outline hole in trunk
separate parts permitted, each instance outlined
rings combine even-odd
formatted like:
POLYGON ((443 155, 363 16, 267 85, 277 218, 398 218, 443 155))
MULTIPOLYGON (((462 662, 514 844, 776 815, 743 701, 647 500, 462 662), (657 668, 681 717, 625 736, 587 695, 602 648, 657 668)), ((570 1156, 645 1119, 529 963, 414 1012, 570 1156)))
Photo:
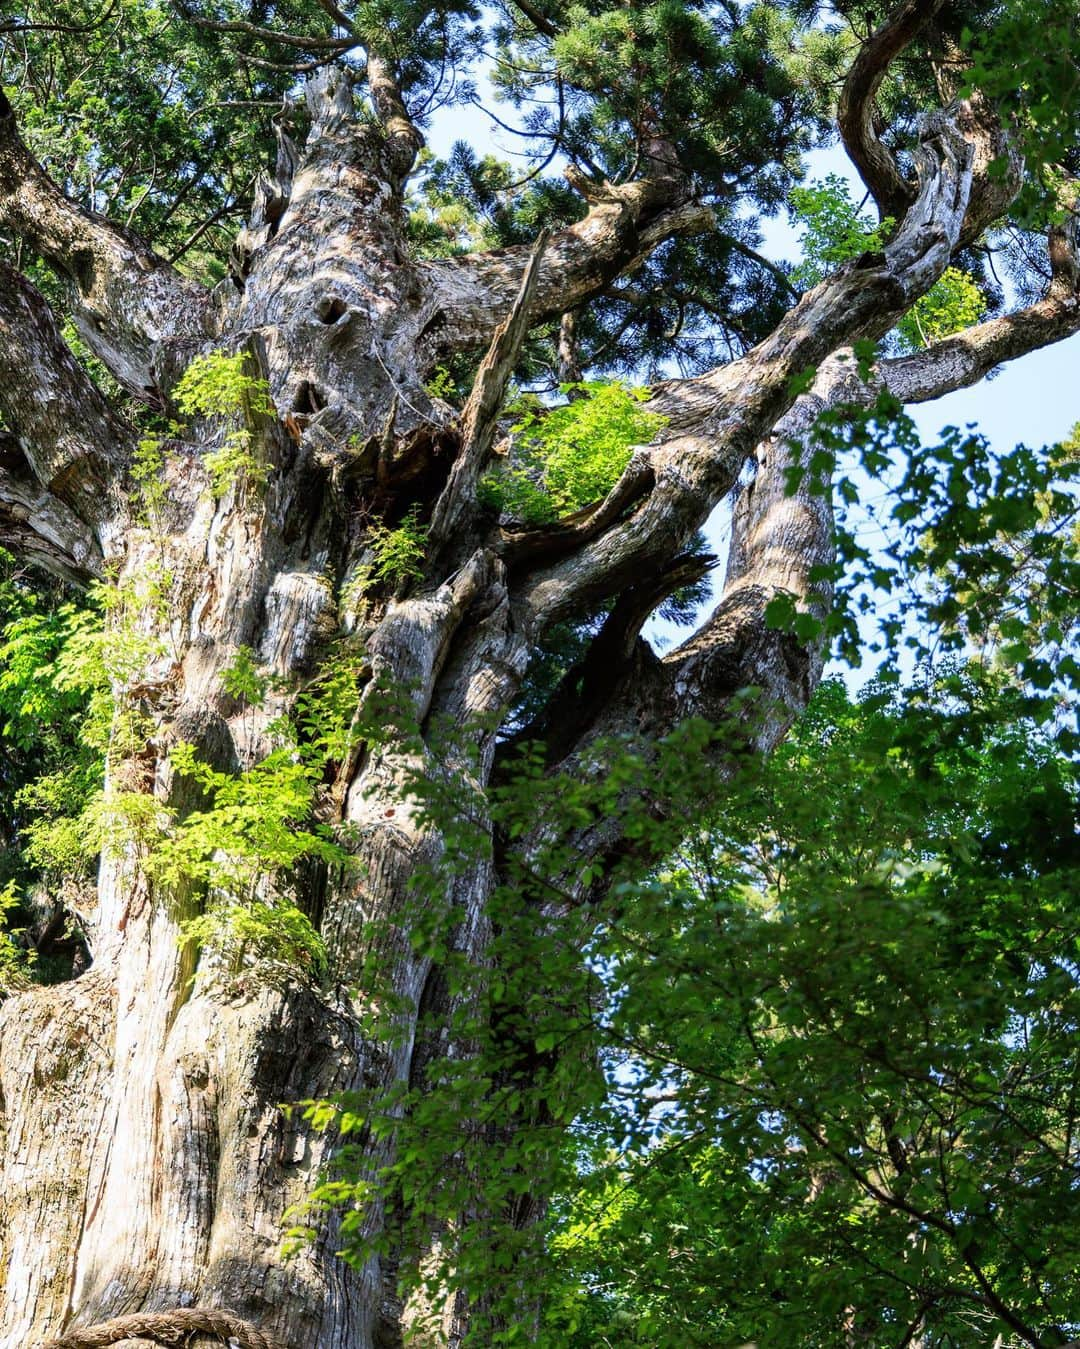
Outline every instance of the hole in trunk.
POLYGON ((95 277, 94 259, 92 253, 88 250, 78 250, 73 254, 69 265, 69 269, 76 283, 85 295, 92 289, 95 277))
POLYGON ((314 415, 326 406, 326 398, 318 388, 309 381, 303 381, 300 386, 293 405, 293 412, 299 415, 314 415))
POLYGON ((324 297, 316 304, 316 313, 320 321, 328 325, 334 324, 349 312, 348 307, 339 297, 329 295, 324 297))

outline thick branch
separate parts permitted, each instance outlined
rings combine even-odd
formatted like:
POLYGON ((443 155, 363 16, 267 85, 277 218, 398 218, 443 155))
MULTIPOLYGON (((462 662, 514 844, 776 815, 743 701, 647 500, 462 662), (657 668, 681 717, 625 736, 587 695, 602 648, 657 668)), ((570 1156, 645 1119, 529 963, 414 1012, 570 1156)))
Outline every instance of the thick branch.
POLYGON ((294 106, 287 101, 273 122, 277 148, 274 172, 261 171, 256 180, 250 220, 237 234, 230 252, 231 270, 238 285, 242 286, 255 253, 275 236, 290 202, 293 181, 300 161, 300 151, 288 132, 287 125, 294 106))
MULTIPOLYGON (((556 694, 543 718, 524 734, 546 740, 548 764, 592 778, 603 771, 600 747, 612 736, 618 744, 644 735, 651 745, 694 715, 729 728, 722 741, 726 763, 742 752, 766 753, 774 747, 813 693, 823 665, 823 638, 802 643, 791 634, 769 628, 764 617, 768 603, 782 592, 820 617, 827 612, 831 594, 816 572, 832 561, 834 544, 830 497, 813 494, 808 473, 794 495, 787 495, 787 468, 798 461, 807 466, 813 449, 809 431, 824 408, 849 397, 861 386, 853 362, 837 357, 824 365, 810 394, 802 396, 756 454, 757 476, 736 500, 726 583, 720 602, 697 633, 662 660, 636 635, 634 597, 658 599, 659 591, 645 578, 619 601, 585 659, 556 694), (793 460, 790 442, 802 448, 793 460)), ((579 898, 596 897, 596 882, 581 886, 575 876, 601 874, 600 888, 614 873, 614 864, 630 852, 646 863, 660 859, 639 855, 640 843, 624 837, 617 811, 576 833, 573 842, 574 874, 565 877, 566 890, 579 898)), ((650 804, 659 819, 667 814, 671 804, 659 798, 650 804)), ((526 857, 534 841, 527 838, 513 845, 526 857)), ((689 575, 701 559, 685 559, 689 575)))
MULTIPOLYGON (((580 382, 583 377, 577 333, 577 310, 570 309, 561 314, 557 347, 558 369, 558 377, 560 384, 575 384, 580 382)), ((579 390, 575 391, 571 390, 571 398, 583 396, 583 391, 579 390)))
POLYGON ((538 742, 544 745, 548 764, 559 764, 577 749, 607 712, 617 691, 626 687, 642 688, 642 666, 646 683, 654 677, 658 665, 639 635, 647 620, 662 602, 681 588, 700 582, 717 560, 709 554, 689 553, 675 558, 669 567, 623 591, 590 644, 582 661, 571 669, 548 700, 541 714, 507 743, 506 750, 511 752, 520 743, 538 742))
POLYGON ((867 188, 873 196, 883 216, 901 217, 915 197, 915 188, 903 177, 891 153, 881 142, 874 127, 874 98, 891 64, 942 6, 943 0, 905 0, 861 46, 844 81, 837 109, 837 122, 846 149, 867 188))
MULTIPOLYGON (((704 232, 715 227, 713 210, 692 199, 688 182, 668 164, 654 163, 656 175, 621 185, 592 185, 575 176, 574 184, 590 198, 590 208, 582 220, 552 235, 538 275, 532 313, 534 323, 565 312, 606 288, 618 274, 635 269, 662 242, 677 235, 704 232)), ((428 281, 432 312, 422 337, 429 342, 423 353, 424 363, 433 363, 444 353, 485 345, 512 308, 531 255, 529 246, 517 246, 421 264, 428 281)))
POLYGON ((758 691, 740 714, 746 718, 749 740, 755 749, 767 753, 780 739, 815 689, 824 663, 824 639, 820 636, 805 643, 789 632, 768 627, 765 610, 772 600, 784 594, 820 621, 829 613, 832 588, 819 576, 835 557, 830 487, 808 469, 814 449, 811 431, 822 411, 850 395, 855 377, 851 361, 835 358, 822 367, 811 394, 799 399, 755 453, 756 477, 735 499, 726 581, 720 601, 702 628, 660 663, 673 725, 690 715, 703 716, 717 724, 731 715, 734 701, 751 688, 758 691), (788 491, 788 469, 796 464, 805 470, 795 492, 788 491))
POLYGON ((61 193, 27 149, 18 134, 11 105, 0 90, 0 223, 22 237, 70 282, 80 302, 74 319, 86 344, 133 393, 151 402, 160 401, 155 357, 160 344, 179 337, 197 337, 207 331, 209 298, 201 286, 185 279, 129 231, 85 211, 61 193))
MULTIPOLYGON (((288 327, 295 314, 336 297, 359 314, 383 304, 393 308, 401 305, 404 216, 401 207, 400 153, 395 166, 393 140, 380 128, 357 118, 350 72, 330 66, 306 80, 303 91, 311 125, 301 151, 281 129, 275 179, 265 181, 250 229, 242 232, 234 253, 240 277, 255 277, 257 284, 248 285, 235 320, 238 328, 288 327)), ((295 369, 311 368, 311 356, 296 352, 295 369)))
POLYGON ((1049 247, 1053 279, 1045 296, 1026 308, 968 328, 911 355, 881 362, 879 370, 887 388, 903 403, 925 402, 974 384, 996 366, 1080 332, 1080 252, 1077 245, 1077 221, 1071 220, 1067 226, 1050 231, 1049 247))
POLYGON ((660 385, 649 407, 669 419, 664 441, 648 455, 655 483, 637 510, 570 558, 536 575, 522 599, 519 613, 526 632, 570 617, 605 594, 612 594, 680 551, 732 485, 746 456, 765 438, 796 397, 791 381, 857 338, 882 336, 946 268, 965 218, 971 181, 971 150, 953 123, 940 116, 930 125, 918 158, 921 192, 883 254, 868 254, 806 294, 764 341, 740 359, 701 378, 660 385))
POLYGON ((532 24, 537 31, 545 36, 552 37, 558 36, 560 30, 557 24, 541 11, 539 7, 533 4, 528 0, 514 0, 513 7, 520 11, 532 24))
POLYGON ((387 138, 387 155, 393 167, 397 184, 402 185, 410 172, 424 143, 423 136, 408 114, 397 77, 390 62, 373 52, 369 52, 367 64, 367 81, 373 104, 387 138))
POLYGON ((81 586, 100 574, 102 561, 100 548, 90 528, 62 502, 42 487, 30 473, 14 435, 0 431, 0 545, 20 559, 36 565, 69 582, 81 586))
POLYGON ((116 512, 112 489, 114 478, 131 445, 131 431, 115 415, 68 348, 43 297, 30 282, 8 264, 0 263, 0 415, 12 432, 29 467, 40 484, 92 527, 99 528, 116 512))

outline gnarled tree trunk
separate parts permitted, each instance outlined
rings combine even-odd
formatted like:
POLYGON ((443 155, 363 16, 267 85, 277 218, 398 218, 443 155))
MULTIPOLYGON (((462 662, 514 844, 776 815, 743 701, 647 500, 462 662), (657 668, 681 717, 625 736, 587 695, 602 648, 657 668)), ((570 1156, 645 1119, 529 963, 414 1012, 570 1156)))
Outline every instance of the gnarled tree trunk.
MULTIPOLYGON (((197 983, 177 937, 184 906, 157 893, 136 845, 105 853, 88 930, 93 966, 72 983, 31 991, 0 1006, 3 1171, 0 1195, 0 1342, 8 1349, 69 1337, 111 1319, 200 1307, 224 1310, 293 1349, 368 1349, 400 1343, 404 1312, 377 1261, 357 1273, 335 1258, 333 1229, 286 1264, 280 1256, 282 1213, 311 1189, 329 1145, 279 1104, 409 1078, 425 1051, 411 1032, 420 1003, 438 1019, 441 982, 400 926, 417 866, 438 862, 443 843, 402 798, 401 783, 431 755, 431 772, 462 775, 462 792, 482 789, 531 652, 551 626, 619 596, 591 654, 537 724, 564 769, 600 734, 634 728, 657 736, 692 713, 721 720, 740 689, 763 689, 768 713, 747 734, 766 752, 806 700, 820 671, 821 654, 766 626, 764 607, 781 590, 811 604, 828 602, 810 576, 831 557, 831 521, 822 497, 784 494, 785 442, 804 440, 818 409, 866 393, 842 351, 855 339, 884 333, 1008 198, 1009 180, 981 177, 995 133, 965 105, 927 124, 915 181, 889 181, 903 217, 890 244, 811 290, 759 347, 705 377, 660 385, 650 405, 667 419, 654 445, 641 447, 606 500, 550 529, 502 528, 477 505, 476 486, 517 349, 529 324, 573 309, 675 232, 707 228, 708 216, 661 150, 644 152, 637 180, 592 193, 582 222, 530 248, 418 264, 403 245, 402 188, 419 144, 386 70, 373 58, 368 74, 378 123, 356 121, 348 80, 325 72, 307 86, 313 125, 302 150, 283 141, 276 177, 260 184, 255 217, 235 247, 233 280, 208 295, 128 236, 67 202, 26 152, 6 106, 0 107, 0 218, 50 260, 72 287, 84 340, 134 394, 161 408, 191 357, 212 349, 241 352, 268 383, 276 414, 251 413, 247 430, 266 475, 241 476, 214 498, 203 458, 223 433, 211 420, 165 448, 165 501, 155 522, 140 521, 129 474, 136 441, 72 359, 42 298, 12 267, 0 268, 0 406, 6 422, 0 483, 0 540, 71 580, 115 573, 127 617, 154 655, 115 694, 150 720, 145 748, 113 764, 123 789, 150 792, 182 814, 193 802, 169 766, 169 748, 185 740, 218 767, 248 767, 268 749, 267 720, 288 707, 335 631, 362 623, 368 698, 390 681, 407 691, 418 726, 447 716, 478 751, 476 771, 390 737, 344 762, 326 800, 333 824, 348 829, 361 864, 297 899, 318 922, 332 960, 331 988, 197 983), (638 638, 647 614, 685 580, 687 543, 753 459, 757 477, 739 498, 727 581, 716 610, 688 642, 660 660, 638 638), (424 578, 376 593, 359 621, 348 602, 372 519, 396 524, 414 504, 431 525, 424 578), (363 967, 370 945, 407 1012, 402 1034, 381 1045, 360 1034, 363 967), (436 361, 461 350, 488 351, 461 419, 423 388, 436 361), (280 681, 258 716, 226 693, 220 676, 243 645, 280 681), (818 366, 816 387, 794 404, 791 377, 818 366)), ((875 378, 914 398, 931 397, 1075 326, 1075 270, 1062 269, 1043 309, 998 332, 992 323, 910 360, 885 363, 875 378)), ((482 956, 492 864, 452 878, 464 916, 459 940, 482 956)), ((119 1323, 115 1334, 203 1332, 215 1344, 227 1331, 191 1316, 119 1323)), ((580 845, 601 855, 619 840, 595 836, 580 845)), ((452 1308, 445 1315, 450 1340, 462 1332, 452 1308)), ((854 109, 852 136, 873 135, 854 109)))

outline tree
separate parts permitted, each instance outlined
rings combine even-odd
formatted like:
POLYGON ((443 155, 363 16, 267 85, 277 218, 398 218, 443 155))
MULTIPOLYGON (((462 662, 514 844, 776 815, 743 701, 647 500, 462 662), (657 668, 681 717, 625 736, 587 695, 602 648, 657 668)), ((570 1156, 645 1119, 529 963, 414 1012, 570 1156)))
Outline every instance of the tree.
POLYGON ((854 706, 836 683, 824 684, 791 738, 683 847, 681 867, 633 892, 617 922, 599 927, 595 956, 613 990, 602 1031, 614 1091, 581 1130, 587 1163, 555 1240, 568 1296, 549 1298, 553 1344, 951 1345, 971 1342, 1062 1343, 1076 1320, 1076 1239, 1068 1229, 1075 1178, 1075 1011, 1076 769, 1023 714, 1023 700, 997 677, 955 672, 897 696, 878 690, 854 706))
MULTIPOLYGON (((1068 9, 905 0, 879 22, 860 6, 663 4, 638 9, 522 4, 479 14, 469 6, 169 3, 39 4, 0 8, 7 93, 0 96, 0 544, 89 595, 62 614, 48 696, 94 708, 69 750, 81 766, 96 746, 97 775, 72 802, 23 802, 38 820, 64 821, 71 856, 40 855, 45 878, 100 857, 94 903, 77 912, 93 965, 78 978, 18 994, 0 1008, 0 1081, 5 1119, 3 1324, 10 1344, 197 1333, 246 1345, 386 1346, 433 1317, 456 1344, 477 1308, 461 1292, 431 1304, 421 1279, 403 1304, 398 1278, 451 1250, 482 1213, 431 1226, 427 1250, 398 1243, 402 1214, 378 1198, 363 1209, 360 1268, 337 1261, 339 1218, 283 1264, 279 1220, 312 1191, 334 1141, 281 1103, 410 1089, 414 1103, 471 1041, 453 1039, 468 992, 449 972, 506 957, 488 900, 550 845, 542 825, 497 831, 493 792, 524 743, 543 743, 531 784, 632 785, 608 757, 629 738, 648 777, 691 717, 725 729, 692 744, 733 776, 778 744, 820 678, 837 557, 819 426, 867 428, 865 409, 930 399, 1080 328, 1075 216, 1075 20, 1068 9), (835 127, 882 216, 863 248, 825 248, 810 286, 759 255, 756 218, 783 203, 806 150, 835 127), (520 176, 461 147, 444 163, 422 159, 423 125, 475 95, 472 63, 494 48, 496 85, 520 117, 536 167, 520 176), (950 334, 947 294, 924 311, 901 356, 872 349, 956 266, 994 293, 982 262, 1001 231, 1022 260, 1017 307, 950 334), (720 602, 689 639, 660 658, 640 636, 647 617, 710 570, 697 533, 742 477, 720 602), (514 377, 539 389, 567 382, 569 410, 509 409, 514 377), (581 374, 653 378, 647 398, 581 385, 581 374), (430 876, 442 876, 438 940, 422 937, 430 876), (419 777, 457 814, 410 802, 419 777)), ((628 857, 647 867, 660 847, 615 809, 564 832, 557 898, 527 898, 556 950, 628 857)), ((489 1031, 518 1075, 545 1070, 523 1009, 503 1008, 489 1031)), ((353 1140, 369 1175, 395 1164, 393 1131, 359 1129, 353 1140)), ((510 1217, 526 1232, 544 1200, 525 1185, 510 1217)), ((653 773, 648 818, 679 817, 653 773)), ((17 646, 41 636, 33 622, 8 635, 17 646)), ((937 570, 967 557, 962 535, 937 570)))

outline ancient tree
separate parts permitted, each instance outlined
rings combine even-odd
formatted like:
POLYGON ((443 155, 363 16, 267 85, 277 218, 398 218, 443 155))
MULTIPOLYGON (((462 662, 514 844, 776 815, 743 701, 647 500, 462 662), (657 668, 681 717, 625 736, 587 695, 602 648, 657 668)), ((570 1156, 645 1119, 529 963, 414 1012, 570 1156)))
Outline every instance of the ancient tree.
MULTIPOLYGON (((133 42, 162 43, 160 82, 182 108, 204 59, 218 101, 250 99, 255 148, 267 164, 249 191, 240 164, 216 201, 205 186, 231 153, 228 136, 191 148, 191 167, 142 168, 149 222, 39 151, 29 113, 47 53, 114 41, 113 95, 92 116, 120 117, 127 5, 50 17, 3 7, 9 98, 0 94, 0 544, 74 586, 110 592, 104 625, 130 657, 109 666, 114 727, 104 786, 121 816, 136 797, 152 805, 102 848, 95 893, 80 915, 91 963, 77 978, 8 998, 0 1009, 4 1165, 0 1223, 3 1344, 102 1343, 161 1332, 329 1349, 396 1344, 414 1311, 396 1298, 392 1258, 354 1271, 335 1258, 334 1228, 283 1264, 280 1217, 312 1187, 330 1143, 278 1106, 365 1085, 421 1079, 431 1031, 374 1041, 359 1023, 373 954, 408 1016, 435 1023, 449 990, 399 925, 417 868, 438 863, 443 841, 401 792, 419 766, 476 804, 503 758, 507 724, 546 743, 549 771, 596 773, 589 746, 622 734, 654 742, 692 715, 731 726, 732 751, 766 754, 807 701, 822 668, 822 644, 765 621, 776 595, 823 614, 834 545, 829 500, 785 474, 823 409, 869 403, 885 388, 905 404, 934 398, 1080 328, 1080 270, 1064 165, 1052 182, 1062 208, 1022 235, 1040 294, 915 350, 859 361, 960 258, 975 259, 1035 171, 1023 160, 1022 111, 972 85, 969 25, 985 36, 1000 16, 984 7, 906 0, 877 21, 844 3, 815 27, 815 6, 675 5, 671 14, 519 4, 498 15, 504 61, 527 69, 510 100, 547 99, 529 133, 553 157, 544 230, 518 213, 509 242, 465 230, 435 249, 417 225, 425 119, 455 116, 431 91, 447 66, 473 59, 460 34, 479 18, 459 9, 204 6, 179 0, 133 42), (181 923, 215 909, 215 880, 152 865, 146 830, 175 830, 222 776, 257 767, 343 633, 352 652, 356 737, 328 763, 312 807, 328 841, 292 866, 267 866, 252 893, 267 911, 286 902, 302 913, 328 953, 324 978, 191 979, 201 946, 177 941, 181 923), (655 420, 603 497, 530 521, 484 490, 485 475, 507 459, 507 387, 661 363, 692 325, 703 334, 694 371, 653 381, 640 411, 655 420), (783 197, 793 160, 833 123, 884 221, 879 238, 804 291, 756 250, 744 203, 783 197), (716 605, 689 639, 660 656, 639 635, 650 614, 714 563, 693 541, 740 480, 729 558, 716 605), (588 619, 583 651, 523 729, 515 710, 533 658, 556 631, 588 619), (381 544, 403 529, 423 545, 396 571, 381 544), (168 233, 182 200, 199 202, 187 251, 168 233), (262 682, 258 701, 237 684, 238 652, 262 682), (825 76, 810 74, 810 50, 830 41, 825 76), (193 34, 184 70, 170 70, 179 34, 193 34), (640 69, 623 61, 616 39, 642 50, 640 69), (76 1332, 124 1317, 92 1339, 76 1332), (395 716, 419 731, 397 740, 395 716)), ((506 861, 506 844, 452 877, 459 948, 484 959, 487 896, 506 861)), ((596 901, 596 865, 621 854, 617 830, 596 829, 575 840, 596 901)), ((443 1317, 451 1338, 465 1329, 459 1303, 443 1317)), ((532 188, 496 183, 511 204, 532 188)))

